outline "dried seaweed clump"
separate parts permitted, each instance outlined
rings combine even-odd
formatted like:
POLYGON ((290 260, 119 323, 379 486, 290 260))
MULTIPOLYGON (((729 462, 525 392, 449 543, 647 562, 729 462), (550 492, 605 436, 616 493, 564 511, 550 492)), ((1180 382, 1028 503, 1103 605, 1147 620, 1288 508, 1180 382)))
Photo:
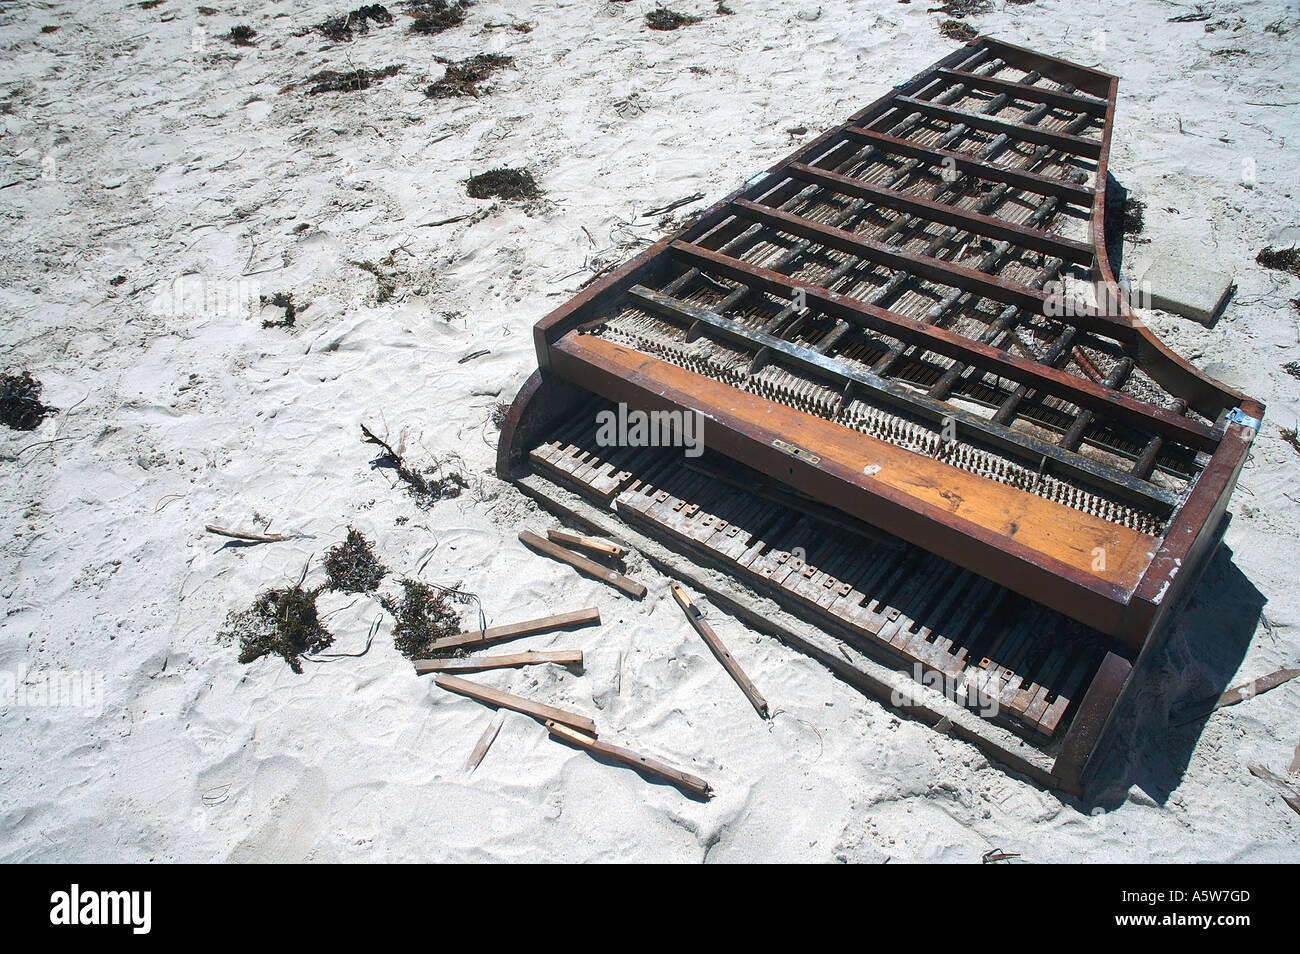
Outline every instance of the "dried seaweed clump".
POLYGON ((374 465, 394 467, 401 482, 406 484, 417 505, 424 509, 441 500, 457 497, 469 485, 461 471, 451 469, 450 464, 435 460, 432 466, 421 472, 409 466, 404 457, 403 448, 395 449, 385 441, 379 438, 362 424, 363 443, 378 445, 384 452, 375 460, 374 465))
POLYGON ((362 68, 344 72, 329 70, 322 71, 309 77, 306 82, 312 84, 307 93, 314 95, 327 92, 338 92, 367 89, 372 85, 395 75, 402 69, 404 64, 395 64, 373 71, 362 68))
POLYGON ((1144 227, 1144 214, 1146 207, 1145 203, 1135 198, 1127 198, 1123 204, 1121 218, 1123 230, 1126 235, 1139 235, 1144 227))
POLYGON ((526 169, 511 169, 502 167, 471 177, 467 182, 467 192, 470 197, 482 199, 499 197, 507 199, 524 198, 534 198, 543 194, 531 173, 526 169))
POLYGON ((20 373, 5 373, 0 376, 0 422, 14 430, 29 431, 36 429, 44 419, 57 409, 45 405, 39 400, 43 387, 27 370, 20 373))
POLYGON ((229 614, 219 638, 224 642, 239 641, 239 663, 249 663, 263 656, 274 653, 282 657, 295 673, 302 673, 301 658, 302 654, 319 652, 332 644, 335 638, 321 624, 315 603, 321 589, 303 590, 301 581, 295 586, 267 590, 258 596, 250 609, 229 614))
POLYGON ((961 42, 966 42, 978 36, 978 32, 969 25, 953 19, 947 19, 938 24, 938 29, 942 35, 950 39, 961 42))
POLYGON ((662 31, 670 31, 700 22, 702 18, 697 16, 682 14, 663 7, 659 7, 646 14, 645 19, 648 29, 662 31))
POLYGON ((466 18, 465 7, 469 5, 461 0, 426 0, 426 2, 417 2, 410 4, 415 17, 410 32, 424 34, 436 34, 462 24, 466 18))
POLYGON ((338 42, 350 42, 353 38, 353 31, 364 34, 369 31, 369 20, 382 25, 393 22, 393 15, 381 4, 371 4, 361 6, 347 14, 329 18, 317 26, 317 30, 329 39, 338 42))
POLYGON ((430 646, 434 641, 461 633, 460 613, 455 606, 464 600, 445 589, 409 579, 402 579, 403 594, 399 600, 388 597, 381 597, 381 604, 396 620, 393 630, 394 645, 398 651, 409 658, 426 658, 434 653, 430 646))
MULTIPOLYGON (((394 297, 397 289, 396 274, 387 274, 379 264, 367 260, 365 261, 352 261, 352 265, 370 274, 376 279, 377 285, 376 295, 378 303, 386 303, 394 297)), ((390 254, 383 263, 392 266, 392 256, 390 254)))
POLYGON ((345 541, 326 551, 324 563, 328 587, 333 590, 352 593, 362 593, 374 591, 388 571, 378 560, 370 543, 362 533, 349 526, 345 541))
POLYGON ((513 64, 513 58, 508 55, 481 53, 474 56, 448 65, 442 79, 428 86, 425 91, 426 96, 433 99, 467 96, 478 97, 482 91, 479 85, 494 73, 513 64))
POLYGON ((937 8, 932 8, 932 12, 941 12, 949 16, 959 18, 987 13, 993 6, 992 0, 948 0, 937 8))
POLYGON ((1256 258, 1257 263, 1267 268, 1282 270, 1300 278, 1300 249, 1295 248, 1279 249, 1272 247, 1267 247, 1260 251, 1256 258))
POLYGON ((254 46, 253 40, 257 35, 256 31, 246 25, 237 25, 232 28, 227 36, 228 40, 235 45, 242 46, 254 46))
POLYGON ((269 297, 261 295, 260 300, 263 305, 268 304, 283 309, 283 317, 278 320, 264 320, 261 325, 264 329, 277 327, 286 328, 291 328, 295 325, 297 312, 292 293, 278 292, 269 297))

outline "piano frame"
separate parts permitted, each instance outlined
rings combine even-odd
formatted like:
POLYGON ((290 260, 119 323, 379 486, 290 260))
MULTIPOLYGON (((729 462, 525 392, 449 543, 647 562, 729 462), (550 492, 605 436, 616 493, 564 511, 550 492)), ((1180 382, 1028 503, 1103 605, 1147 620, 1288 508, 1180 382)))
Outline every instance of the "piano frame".
POLYGON ((1107 170, 1117 91, 1116 77, 982 36, 942 59, 715 203, 680 232, 662 239, 543 318, 533 329, 539 369, 517 397, 503 429, 497 468, 502 478, 519 480, 538 438, 588 393, 644 411, 696 411, 704 417, 708 448, 819 502, 1093 628, 1108 642, 1085 695, 1075 707, 1049 782, 1077 790, 1133 671, 1220 541, 1227 504, 1264 411, 1260 403, 1201 373, 1164 346, 1138 319, 1118 287, 1105 246, 1107 170), (688 342, 701 337, 748 350, 751 373, 775 361, 842 391, 842 404, 860 397, 933 428, 954 426, 980 446, 1037 469, 1073 481, 1111 502, 1091 513, 987 475, 959 470, 934 453, 920 453, 753 392, 596 333, 608 316, 630 307, 682 325, 688 342), (727 252, 733 243, 756 230, 883 268, 1021 316, 1050 315, 1063 332, 1043 356, 1025 357, 993 338, 976 339, 727 252), (1036 284, 903 249, 788 210, 812 186, 870 208, 959 231, 985 247, 995 242, 1050 264, 1089 268, 1098 288, 1097 304, 1087 305, 1036 284), (952 171, 1009 195, 1037 196, 1051 208, 1075 207, 1089 221, 1088 241, 907 192, 834 171, 862 149, 952 171), (798 302, 842 337, 847 329, 885 341, 890 349, 871 370, 673 294, 700 272, 735 296, 798 302), (1036 156, 1065 157, 1092 175, 1090 185, 1064 161, 1053 176, 894 133, 917 116, 990 135, 1036 156), (1037 104, 1038 114, 1076 116, 1066 131, 953 107, 937 100, 953 89, 986 93, 1003 102, 1037 104), (1017 386, 990 418, 951 400, 954 380, 978 381, 990 373, 1017 386), (1111 455, 1082 453, 1083 437, 1102 425, 1142 438, 1127 474, 1111 455), (947 374, 925 392, 876 369, 897 367, 899 355, 919 354, 949 361, 947 374), (1013 427, 1023 408, 1062 408, 1074 415, 1055 440, 1040 427, 1013 427), (1121 359, 1107 377, 1096 371, 1077 341, 1110 347, 1121 359), (978 72, 991 61, 1030 75, 1017 82, 978 72), (1107 516, 1124 506, 1144 515, 1136 526, 1107 516), (1123 386, 1134 369, 1146 377, 1143 394, 1123 386), (1085 374, 1062 370, 1073 361, 1085 374))

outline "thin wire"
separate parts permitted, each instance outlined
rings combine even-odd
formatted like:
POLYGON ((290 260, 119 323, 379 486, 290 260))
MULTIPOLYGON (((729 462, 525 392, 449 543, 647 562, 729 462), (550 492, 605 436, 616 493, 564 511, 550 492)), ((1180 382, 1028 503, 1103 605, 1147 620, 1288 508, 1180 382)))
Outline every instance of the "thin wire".
POLYGON ((325 663, 347 658, 358 658, 367 654, 372 646, 373 641, 379 630, 383 618, 381 614, 372 624, 364 647, 359 653, 321 653, 313 655, 304 654, 300 657, 314 663, 325 663))

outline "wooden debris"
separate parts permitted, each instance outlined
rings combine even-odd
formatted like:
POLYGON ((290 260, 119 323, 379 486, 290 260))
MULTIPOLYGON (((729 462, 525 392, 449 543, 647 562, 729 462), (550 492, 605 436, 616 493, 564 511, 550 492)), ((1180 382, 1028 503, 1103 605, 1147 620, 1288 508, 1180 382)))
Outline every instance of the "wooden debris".
POLYGON ((1264 767, 1250 764, 1248 768, 1251 774, 1270 784, 1288 806, 1299 815, 1300 813, 1300 791, 1298 791, 1284 779, 1264 767))
POLYGON ((204 527, 209 533, 249 542, 280 542, 293 539, 293 535, 265 533, 249 531, 232 530, 209 524, 204 527))
POLYGON ((765 719, 769 717, 768 704, 721 641, 708 623, 704 620, 700 611, 680 584, 673 582, 671 588, 674 597, 685 613, 687 618, 709 647, 715 656, 739 686, 761 717, 765 719))
POLYGON ((665 205, 642 213, 642 217, 647 217, 666 214, 671 212, 683 206, 699 200, 705 197, 703 193, 695 193, 676 200, 665 205))
POLYGON ((624 575, 526 530, 519 533, 519 540, 532 549, 565 563, 586 574, 609 584, 635 599, 642 599, 647 591, 645 585, 624 575))
POLYGON ((561 530, 549 529, 547 533, 548 540, 563 546, 585 550, 617 559, 623 558, 627 551, 622 547, 615 544, 561 530))
POLYGON ((417 674, 422 675, 437 672, 471 672, 507 668, 515 668, 534 664, 551 663, 580 668, 583 663, 583 653, 579 650, 560 650, 556 651, 528 652, 459 659, 421 659, 413 661, 417 674))
POLYGON ((1292 775, 1300 774, 1300 744, 1298 744, 1291 762, 1288 768, 1288 773, 1292 775))
POLYGON ((1300 669, 1281 669, 1274 672, 1228 690, 1216 698, 1211 698, 1192 703, 1173 714, 1172 724, 1178 726, 1200 719, 1219 709, 1236 705, 1269 691, 1291 680, 1300 675, 1300 669))
POLYGON ((493 706, 514 710, 538 719, 544 722, 549 720, 565 724, 595 737, 598 730, 590 718, 454 676, 446 675, 436 675, 434 680, 439 687, 493 706))
POLYGON ((582 748, 593 754, 602 755, 664 780, 690 794, 703 798, 711 797, 712 789, 706 781, 695 776, 617 745, 602 741, 549 719, 544 724, 553 736, 582 748))
POLYGON ((981 859, 983 864, 992 864, 1020 857, 1020 853, 1004 851, 998 847, 985 853, 981 859))
POLYGON ((598 607, 589 607, 583 609, 522 622, 488 628, 484 631, 469 631, 434 641, 430 645, 430 650, 435 652, 463 648, 476 648, 490 644, 543 633, 599 624, 600 616, 598 607))
POLYGON ((504 720, 503 715, 499 710, 476 744, 466 764, 466 773, 471 775, 481 762, 497 736, 504 720))

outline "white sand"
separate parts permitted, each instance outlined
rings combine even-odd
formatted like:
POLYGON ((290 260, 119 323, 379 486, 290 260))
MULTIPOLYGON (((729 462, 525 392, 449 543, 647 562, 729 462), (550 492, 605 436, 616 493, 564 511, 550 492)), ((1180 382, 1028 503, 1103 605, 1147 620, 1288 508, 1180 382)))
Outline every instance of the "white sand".
MULTIPOLYGON (((355 5, 288 0, 202 17, 172 0, 152 10, 93 0, 7 7, 1 14, 4 177, 1 348, 4 368, 31 368, 60 412, 31 434, 1 430, 0 672, 85 671, 103 676, 103 713, 12 705, 0 711, 0 860, 977 860, 998 846, 1031 861, 1296 861, 1300 822, 1245 766, 1260 762, 1284 773, 1296 745, 1298 682, 1214 716, 1201 734, 1163 726, 1169 702, 1205 694, 1210 661, 1184 648, 1194 631, 1253 631, 1250 585, 1264 595, 1266 615, 1231 682, 1298 662, 1296 455, 1277 430, 1295 425, 1300 384, 1280 368, 1298 357, 1296 280, 1253 263, 1262 245, 1298 240, 1296 4, 1215 3, 1212 23, 1167 24, 1191 4, 1132 0, 1102 9, 1055 0, 1003 7, 969 21, 985 32, 1120 74, 1112 172, 1147 204, 1145 243, 1128 246, 1124 271, 1138 277, 1160 248, 1236 274, 1240 289, 1216 329, 1160 314, 1150 324, 1182 355, 1268 403, 1269 413, 1236 497, 1228 547, 1143 691, 1147 741, 1106 794, 1101 816, 1008 774, 966 745, 895 717, 802 656, 714 611, 715 626, 779 714, 764 725, 682 618, 660 576, 632 557, 651 594, 638 605, 522 548, 515 530, 552 524, 492 474, 496 432, 487 417, 536 367, 529 328, 596 268, 631 255, 631 240, 660 234, 642 212, 697 191, 713 201, 793 148, 790 126, 820 132, 950 50, 924 0, 835 3, 728 0, 736 16, 714 16, 714 2, 674 0, 705 21, 669 34, 644 29, 645 2, 479 2, 461 27, 436 37, 409 36, 405 19, 340 46, 292 33, 355 5), (496 624, 598 603, 603 627, 524 640, 511 648, 580 647, 589 654, 582 678, 548 666, 476 678, 594 716, 607 736, 709 778, 719 795, 704 805, 551 741, 535 722, 511 713, 480 769, 466 779, 463 762, 494 713, 418 679, 392 646, 387 617, 369 655, 292 672, 276 657, 245 666, 214 638, 225 617, 341 539, 349 522, 364 530, 396 573, 465 584, 496 624), (358 440, 360 422, 395 435, 407 427, 416 461, 459 453, 476 486, 463 497, 420 512, 358 440), (291 291, 307 308, 293 331, 262 329, 263 313, 150 312, 179 278, 221 293, 248 271, 262 294, 291 291), (517 57, 480 100, 426 100, 416 77, 483 50, 517 57), (548 197, 530 212, 466 197, 469 174, 518 163, 533 168, 548 197), (278 91, 323 68, 407 66, 370 91, 312 97, 278 91), (201 531, 207 521, 250 528, 260 513, 297 541, 233 549, 201 531), (397 295, 379 304, 375 277, 348 263, 393 257, 397 295), (238 22, 259 31, 255 48, 234 48, 220 37, 238 22), (514 18, 535 24, 530 34, 484 27, 514 18), (191 52, 196 27, 208 29, 206 54, 191 52), (437 228, 420 225, 471 212, 480 217, 437 228), (1241 185, 1244 159, 1254 160, 1256 187, 1241 185), (61 440, 8 459, 33 441, 61 440)), ((323 598, 339 651, 358 651, 380 609, 372 598, 323 598)))

